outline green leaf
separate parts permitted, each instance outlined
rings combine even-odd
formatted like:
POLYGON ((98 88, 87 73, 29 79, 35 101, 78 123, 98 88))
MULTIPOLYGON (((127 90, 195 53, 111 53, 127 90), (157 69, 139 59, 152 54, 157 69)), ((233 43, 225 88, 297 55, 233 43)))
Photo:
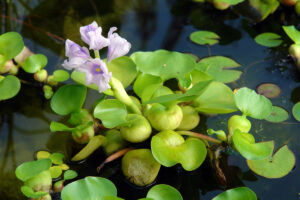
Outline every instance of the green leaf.
POLYGON ((51 176, 54 180, 55 179, 61 176, 62 172, 62 170, 60 166, 52 166, 52 168, 51 166, 49 170, 51 174, 51 176))
POLYGON ((41 159, 34 161, 26 162, 22 164, 17 167, 15 173, 17 178, 25 182, 27 180, 50 168, 52 163, 50 159, 41 159))
POLYGON ((251 134, 247 133, 242 133, 239 129, 235 129, 237 130, 234 130, 233 139, 234 146, 239 152, 242 156, 249 160, 256 160, 263 159, 268 157, 272 154, 274 147, 274 141, 255 143, 254 137, 251 134))
POLYGON ((12 75, 9 75, 4 78, 4 79, 0 81, 0 101, 3 100, 9 99, 13 97, 18 94, 19 91, 21 86, 20 81, 18 78, 12 75))
POLYGON ((154 76, 160 76, 164 81, 173 78, 178 78, 183 75, 193 70, 196 63, 194 59, 190 56, 182 53, 176 52, 172 52, 165 50, 159 50, 152 52, 136 52, 131 55, 132 60, 134 61, 136 65, 138 70, 146 74, 150 74, 154 76))
POLYGON ((216 33, 209 31, 195 31, 190 35, 190 39, 197 44, 203 45, 207 44, 208 45, 213 45, 219 42, 220 37, 216 33))
POLYGON ((52 121, 50 125, 50 131, 53 132, 57 132, 62 131, 66 132, 81 131, 93 125, 93 121, 89 121, 88 123, 78 125, 78 126, 71 128, 73 127, 69 127, 63 124, 63 123, 52 121))
MULTIPOLYGON (((266 1, 260 0, 249 0, 249 2, 250 6, 254 8, 257 11, 260 18, 261 19, 256 19, 260 21, 261 21, 265 19, 268 15, 272 13, 277 9, 280 4, 278 0, 270 0, 266 1)), ((254 10, 253 12, 255 12, 254 10)))
POLYGON ((300 102, 299 102, 295 104, 292 109, 292 112, 295 119, 300 122, 300 102))
POLYGON ((227 3, 231 5, 236 5, 240 3, 246 1, 244 0, 222 0, 222 2, 227 3))
POLYGON ((103 124, 106 128, 113 128, 122 124, 125 123, 126 120, 125 120, 127 113, 126 107, 123 103, 118 100, 114 99, 107 99, 109 100, 104 100, 97 104, 94 110, 94 117, 95 117, 101 120, 103 124))
POLYGON ((63 164, 64 154, 60 153, 53 153, 52 155, 51 153, 50 159, 51 159, 53 164, 59 165, 63 164))
POLYGON ((56 91, 51 100, 51 107, 54 112, 60 115, 67 115, 71 113, 80 110, 83 105, 86 97, 87 89, 85 86, 74 84, 69 84, 71 85, 66 85, 61 87, 56 91))
POLYGON ((7 61, 15 57, 23 50, 24 46, 23 40, 20 34, 16 32, 9 32, 2 34, 0 37, 0 57, 3 56, 3 59, 0 60, 0 66, 7 61))
POLYGON ((111 72, 112 72, 112 76, 119 80, 125 88, 129 86, 137 76, 137 71, 135 63, 132 60, 132 59, 126 56, 122 56, 122 57, 117 58, 107 63, 108 70, 111 72))
POLYGON ((104 200, 106 196, 117 196, 117 190, 113 183, 109 180, 104 178, 98 177, 86 177, 86 178, 75 181, 69 184, 63 188, 61 195, 62 200, 96 200, 94 199, 100 200, 104 200))
POLYGON ((46 66, 48 61, 46 56, 42 54, 36 54, 29 56, 25 61, 22 66, 23 69, 28 73, 33 73, 37 72, 46 66))
POLYGON ((91 139, 86 146, 71 159, 73 161, 78 161, 82 160, 86 158, 90 155, 97 149, 106 142, 106 138, 105 137, 101 135, 97 135, 92 138, 91 139))
POLYGON ((204 58, 199 61, 196 66, 196 69, 200 70, 204 72, 213 77, 214 80, 219 81, 225 83, 229 83, 235 81, 240 78, 242 71, 232 70, 230 69, 235 68, 242 66, 240 64, 230 58, 222 56, 212 56, 210 57, 204 58))
POLYGON ((53 76, 51 80, 58 82, 63 82, 69 79, 69 73, 67 71, 63 70, 55 70, 52 76, 53 76))
POLYGON ((193 102, 193 104, 196 110, 203 113, 215 114, 230 113, 236 111, 237 109, 235 105, 233 91, 226 85, 224 83, 213 81, 202 94, 197 97, 193 102))
POLYGON ((167 167, 171 167, 178 163, 180 163, 185 170, 190 171, 197 169, 203 162, 205 160, 207 152, 205 144, 201 140, 194 138, 189 138, 185 141, 183 137, 177 133, 173 131, 168 130, 160 132, 151 138, 151 147, 152 153, 155 159, 162 165, 167 167))
POLYGON ((235 93, 234 98, 236 105, 238 108, 244 115, 249 116, 256 119, 263 119, 269 116, 272 110, 272 104, 270 100, 263 96, 256 93, 255 91, 245 87, 239 89, 237 89, 239 90, 235 93))
POLYGON ((67 170, 64 174, 64 180, 70 180, 76 178, 78 175, 76 171, 72 170, 67 170))
POLYGON ((280 45, 282 43, 281 36, 277 34, 273 33, 272 33, 266 32, 268 33, 263 33, 258 35, 254 38, 256 43, 263 46, 270 47, 276 47, 280 45))
POLYGON ((268 178, 280 178, 286 175, 294 168, 296 159, 295 158, 294 154, 290 151, 287 145, 285 145, 279 149, 271 158, 267 158, 262 160, 247 160, 247 163, 250 169, 259 175, 268 178))
POLYGON ((37 159, 42 159, 49 158, 51 154, 47 151, 38 151, 36 155, 37 159))
POLYGON ((227 141, 227 137, 225 132, 222 130, 218 130, 216 131, 212 129, 208 129, 207 131, 208 135, 211 135, 216 134, 217 138, 221 140, 221 141, 225 141, 226 142, 227 141))
POLYGON ((278 106, 272 106, 272 110, 269 116, 264 119, 270 122, 277 123, 282 122, 288 119, 289 115, 287 111, 284 109, 278 106))
POLYGON ((71 79, 75 81, 77 83, 84 85, 89 88, 92 89, 93 89, 98 91, 99 89, 97 85, 96 84, 92 84, 86 85, 85 82, 85 73, 83 72, 79 72, 74 70, 71 75, 71 79))
POLYGON ((190 101, 197 97, 199 95, 206 91, 207 88, 211 82, 212 81, 203 81, 194 85, 193 87, 183 94, 171 94, 167 95, 159 96, 146 102, 146 104, 159 103, 165 103, 173 101, 180 101, 184 102, 186 101, 190 101))
POLYGON ((238 187, 233 189, 227 190, 224 192, 218 195, 211 200, 257 200, 257 197, 255 193, 250 189, 246 187, 238 187))
POLYGON ((35 192, 31 187, 27 186, 25 186, 25 185, 21 187, 21 190, 22 192, 26 197, 36 199, 44 196, 49 193, 41 191, 39 191, 35 192))
POLYGON ((296 29, 294 25, 290 26, 282 26, 282 27, 285 32, 289 37, 290 39, 294 41, 295 44, 300 44, 300 32, 296 29))
POLYGON ((173 187, 170 186, 165 184, 160 184, 152 187, 148 192, 146 197, 153 200, 183 200, 183 199, 179 191, 173 187))
POLYGON ((106 196, 105 195, 104 200, 125 200, 123 198, 111 196, 106 196))

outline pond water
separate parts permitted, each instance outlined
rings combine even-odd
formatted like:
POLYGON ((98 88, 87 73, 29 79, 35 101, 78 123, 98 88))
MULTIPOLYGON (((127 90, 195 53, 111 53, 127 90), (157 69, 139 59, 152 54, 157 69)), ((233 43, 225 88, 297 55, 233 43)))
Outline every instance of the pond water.
MULTIPOLYGON (((300 124, 291 116, 291 107, 300 100, 300 75, 288 53, 288 46, 283 46, 271 49, 257 45, 253 39, 257 34, 268 31, 277 33, 284 36, 284 43, 292 43, 281 30, 281 25, 294 25, 300 28, 299 21, 290 9, 280 10, 261 23, 255 24, 252 20, 239 15, 239 8, 226 11, 217 11, 210 5, 193 3, 187 0, 85 0, 72 1, 64 0, 2 0, 0 8, 1 26, 1 34, 8 31, 16 31, 21 33, 27 46, 35 53, 42 53, 48 56, 48 64, 47 68, 50 72, 61 67, 64 57, 64 39, 68 38, 76 42, 80 42, 79 27, 88 24, 94 20, 98 21, 106 33, 111 26, 118 26, 120 35, 132 43, 131 53, 138 50, 145 51, 161 49, 192 53, 201 58, 213 55, 228 56, 240 63, 243 73, 240 79, 229 85, 233 88, 238 88, 244 86, 254 89, 261 83, 270 82, 278 85, 281 89, 281 94, 272 100, 273 105, 278 105, 289 111, 289 119, 283 123, 275 124, 264 121, 252 120, 252 132, 258 141, 274 139, 276 144, 275 149, 287 143, 298 161, 300 154, 300 124), (220 43, 211 47, 196 45, 189 40, 189 35, 196 30, 207 30, 214 31, 222 37, 220 43)), ((44 99, 40 84, 22 84, 21 92, 14 98, 0 103, 0 200, 27 199, 20 193, 20 187, 22 183, 15 178, 14 171, 17 166, 23 162, 32 160, 34 152, 43 149, 62 152, 70 156, 70 135, 62 133, 51 133, 48 126, 52 120, 63 120, 51 111, 48 101, 44 99)), ((260 199, 286 200, 300 199, 300 170, 296 163, 296 168, 288 175, 280 179, 267 179, 254 174, 248 168, 244 159, 236 154, 223 159, 225 168, 228 175, 228 188, 246 185, 253 190, 260 199)), ((187 172, 179 167, 163 168, 160 173, 156 183, 167 183, 179 189, 185 200, 208 200, 220 193, 224 188, 217 183, 213 172, 207 162, 194 172, 187 172)), ((118 189, 118 196, 128 199, 136 199, 144 196, 149 188, 136 188, 126 182, 118 169, 121 162, 116 161, 104 167, 101 175, 114 181, 118 189)), ((104 159, 100 150, 81 165, 72 165, 79 173, 79 178, 89 175, 97 175, 96 168, 104 159)), ((219 115, 209 117, 201 116, 201 124, 198 128, 198 132, 204 132, 207 128, 220 129, 226 130, 226 122, 231 115, 219 115)), ((91 90, 88 95, 85 107, 91 109, 94 101, 102 96, 91 90)), ((30 80, 28 76, 20 74, 23 80, 30 80)))

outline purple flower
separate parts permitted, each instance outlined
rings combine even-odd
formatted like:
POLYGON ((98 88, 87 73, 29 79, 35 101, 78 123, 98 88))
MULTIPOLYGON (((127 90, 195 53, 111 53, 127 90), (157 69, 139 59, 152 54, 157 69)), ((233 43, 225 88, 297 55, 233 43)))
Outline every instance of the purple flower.
POLYGON ((81 27, 80 28, 81 39, 87 44, 88 44, 90 49, 97 50, 99 50, 109 45, 109 40, 106 38, 102 36, 102 28, 97 26, 99 25, 94 21, 94 22, 89 25, 81 27))
POLYGON ((79 45, 72 41, 68 39, 66 40, 65 49, 66 53, 64 54, 69 58, 67 59, 66 59, 62 65, 64 67, 69 70, 76 68, 77 68, 83 64, 88 60, 90 59, 90 55, 88 49, 85 47, 80 47, 79 45))
POLYGON ((125 39, 121 37, 116 33, 112 33, 118 29, 115 27, 111 27, 108 34, 108 38, 110 42, 110 43, 108 47, 107 61, 109 62, 114 59, 122 56, 128 53, 131 47, 131 44, 125 39))
POLYGON ((106 64, 101 60, 97 58, 86 62, 85 65, 78 68, 75 70, 86 73, 85 74, 85 84, 87 85, 93 83, 97 85, 99 89, 99 92, 102 92, 109 88, 110 88, 109 82, 111 78, 112 74, 108 70, 106 64))

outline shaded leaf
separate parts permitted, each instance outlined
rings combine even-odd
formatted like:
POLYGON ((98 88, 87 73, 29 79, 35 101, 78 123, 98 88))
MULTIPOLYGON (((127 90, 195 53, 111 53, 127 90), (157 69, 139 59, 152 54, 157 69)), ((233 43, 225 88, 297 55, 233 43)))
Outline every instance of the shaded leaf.
POLYGON ((300 44, 300 32, 296 29, 294 25, 290 26, 282 26, 282 27, 285 32, 289 37, 290 39, 294 41, 295 44, 300 44))

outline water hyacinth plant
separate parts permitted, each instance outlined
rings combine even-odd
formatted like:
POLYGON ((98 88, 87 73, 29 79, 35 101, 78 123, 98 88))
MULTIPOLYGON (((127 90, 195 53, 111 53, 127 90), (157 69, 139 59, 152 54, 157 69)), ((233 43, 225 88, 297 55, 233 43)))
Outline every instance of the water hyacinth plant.
MULTIPOLYGON (((65 43, 65 54, 67 58, 62 65, 66 70, 73 70, 71 77, 77 84, 66 84, 55 91, 50 103, 51 107, 55 113, 64 117, 60 122, 52 121, 49 128, 53 132, 70 132, 75 142, 82 144, 81 149, 72 156, 71 161, 83 161, 99 148, 103 148, 108 157, 101 163, 97 169, 100 173, 105 164, 123 156, 121 167, 123 174, 130 183, 141 187, 148 186, 154 183, 162 167, 180 166, 187 171, 197 170, 208 159, 213 169, 218 168, 224 179, 227 177, 217 165, 220 155, 233 150, 244 157, 250 169, 258 175, 270 178, 279 178, 288 174, 293 168, 295 164, 295 157, 286 144, 274 153, 274 141, 256 141, 249 118, 263 120, 270 116, 274 107, 269 99, 246 87, 239 88, 234 92, 225 84, 235 81, 241 76, 242 72, 234 69, 240 67, 239 63, 227 57, 221 56, 212 56, 198 61, 192 56, 184 53, 161 50, 145 52, 133 52, 130 57, 124 56, 129 52, 131 45, 127 40, 119 36, 115 27, 110 28, 106 39, 102 34, 102 28, 94 22, 80 28, 81 40, 87 44, 89 48, 83 47, 68 39, 65 43), (237 112, 231 116, 227 123, 227 130, 216 130, 208 129, 207 134, 195 132, 194 128, 198 126, 201 120, 199 114, 227 114, 237 112), (91 111, 84 108, 84 104, 87 94, 87 88, 97 90, 101 95, 91 111), (107 58, 103 59, 98 51, 107 47, 107 58), (178 87, 172 89, 168 84, 168 80, 176 80, 178 87), (126 89, 131 84, 134 94, 129 96, 126 89)), ((62 176, 63 154, 55 154, 39 153, 42 158, 28 164, 24 163, 16 171, 17 178, 25 182, 22 191, 29 199, 51 199, 50 192, 52 185, 52 178, 57 178, 62 176), (38 165, 33 173, 26 174, 29 165, 38 165), (47 183, 38 182, 45 179, 47 183), (41 183, 42 187, 35 187, 41 183)), ((88 177, 63 186, 65 181, 74 178, 77 174, 73 171, 66 171, 63 178, 54 184, 54 190, 61 193, 62 200, 89 199, 123 199, 117 196, 117 189, 111 181, 100 177, 88 177)), ((170 186, 161 184, 151 188, 144 200, 181 200, 182 196, 176 189, 170 186)), ((245 187, 238 187, 224 192, 215 197, 214 200, 241 199, 257 200, 256 194, 250 189, 245 187)), ((206 32, 204 34, 199 32, 190 37, 194 42, 200 44, 215 44, 218 37, 213 34, 213 42, 206 32)), ((41 64, 43 59, 36 58, 41 64)))

